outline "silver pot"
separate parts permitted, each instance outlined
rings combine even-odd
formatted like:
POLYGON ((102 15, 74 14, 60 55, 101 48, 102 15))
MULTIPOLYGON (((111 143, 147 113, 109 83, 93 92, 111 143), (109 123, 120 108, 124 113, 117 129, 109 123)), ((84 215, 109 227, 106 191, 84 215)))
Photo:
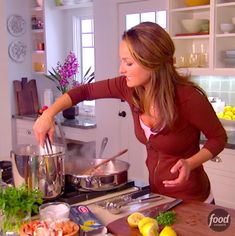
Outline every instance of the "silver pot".
POLYGON ((66 182, 76 188, 81 188, 94 191, 102 191, 114 189, 123 185, 127 183, 128 179, 128 175, 129 163, 120 160, 116 160, 110 161, 104 165, 97 170, 94 175, 81 175, 87 168, 97 165, 105 159, 85 159, 73 158, 73 161, 66 161, 65 166, 66 182))
POLYGON ((48 154, 42 147, 34 145, 20 145, 13 151, 11 151, 11 155, 13 175, 14 183, 15 187, 19 187, 23 184, 26 184, 28 188, 34 190, 39 189, 43 194, 43 199, 53 199, 59 196, 63 193, 64 189, 64 184, 65 180, 64 176, 64 148, 61 146, 53 145, 53 154, 48 154))

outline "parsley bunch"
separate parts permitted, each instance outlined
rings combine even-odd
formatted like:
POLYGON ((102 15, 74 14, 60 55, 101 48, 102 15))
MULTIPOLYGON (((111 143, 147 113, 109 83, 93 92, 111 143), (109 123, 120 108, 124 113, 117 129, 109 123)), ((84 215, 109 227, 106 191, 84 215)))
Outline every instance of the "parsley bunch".
POLYGON ((4 217, 3 218, 3 230, 6 231, 8 230, 13 231, 18 231, 23 219, 27 216, 31 216, 32 213, 38 213, 38 204, 42 204, 43 200, 42 199, 43 193, 38 190, 30 190, 24 185, 20 186, 22 187, 16 188, 12 186, 8 186, 5 188, 0 188, 0 209, 4 217), (14 224, 12 221, 14 218, 14 224))
POLYGON ((156 218, 157 222, 161 225, 164 226, 168 226, 174 224, 176 220, 176 213, 173 211, 165 211, 167 212, 163 212, 159 214, 156 218))

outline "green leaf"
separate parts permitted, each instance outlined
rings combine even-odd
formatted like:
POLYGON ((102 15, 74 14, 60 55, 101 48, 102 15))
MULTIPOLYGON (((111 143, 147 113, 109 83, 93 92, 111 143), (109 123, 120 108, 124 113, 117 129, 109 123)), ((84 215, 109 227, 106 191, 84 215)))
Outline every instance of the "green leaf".
POLYGON ((156 218, 157 221, 160 225, 165 226, 174 224, 176 220, 176 213, 173 211, 165 211, 167 212, 160 213, 156 218))
POLYGON ((22 219, 26 216, 24 215, 30 213, 37 213, 38 211, 38 205, 43 203, 43 198, 42 200, 43 193, 38 190, 31 190, 26 187, 26 185, 23 185, 18 188, 12 187, 14 186, 9 186, 4 189, 0 188, 0 209, 3 213, 4 215, 4 219, 3 224, 4 230, 9 228, 12 224, 11 219, 16 217, 17 221, 15 227, 19 227, 22 219))

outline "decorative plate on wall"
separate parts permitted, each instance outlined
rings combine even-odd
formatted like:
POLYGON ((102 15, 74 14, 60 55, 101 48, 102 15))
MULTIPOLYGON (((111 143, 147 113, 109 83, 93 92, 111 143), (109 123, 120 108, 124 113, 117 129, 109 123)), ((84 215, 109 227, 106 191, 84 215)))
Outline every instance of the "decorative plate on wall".
POLYGON ((16 41, 18 40, 14 41, 9 45, 9 46, 8 50, 10 58, 16 62, 23 62, 25 58, 26 54, 26 50, 27 48, 26 44, 20 41, 16 41))
POLYGON ((10 34, 16 37, 17 37, 24 34, 26 30, 26 23, 25 21, 21 16, 17 15, 12 15, 8 18, 7 23, 7 28, 10 34))

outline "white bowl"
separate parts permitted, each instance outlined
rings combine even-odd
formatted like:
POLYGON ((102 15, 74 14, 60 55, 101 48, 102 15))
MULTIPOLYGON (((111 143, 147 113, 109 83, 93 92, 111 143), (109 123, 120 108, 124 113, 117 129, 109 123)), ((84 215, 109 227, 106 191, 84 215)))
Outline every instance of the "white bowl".
POLYGON ((68 219, 69 217, 70 209, 70 205, 66 203, 62 202, 50 202, 52 203, 48 203, 42 204, 39 208, 39 209, 40 220, 54 220, 52 221, 59 220, 68 219))
POLYGON ((205 19, 183 19, 181 22, 183 26, 187 33, 197 33, 201 31, 202 29, 202 25, 207 24, 205 23, 209 23, 209 20, 205 19))
POLYGON ((224 33, 229 33, 233 31, 234 27, 235 26, 231 23, 221 23, 220 26, 221 31, 224 33))

